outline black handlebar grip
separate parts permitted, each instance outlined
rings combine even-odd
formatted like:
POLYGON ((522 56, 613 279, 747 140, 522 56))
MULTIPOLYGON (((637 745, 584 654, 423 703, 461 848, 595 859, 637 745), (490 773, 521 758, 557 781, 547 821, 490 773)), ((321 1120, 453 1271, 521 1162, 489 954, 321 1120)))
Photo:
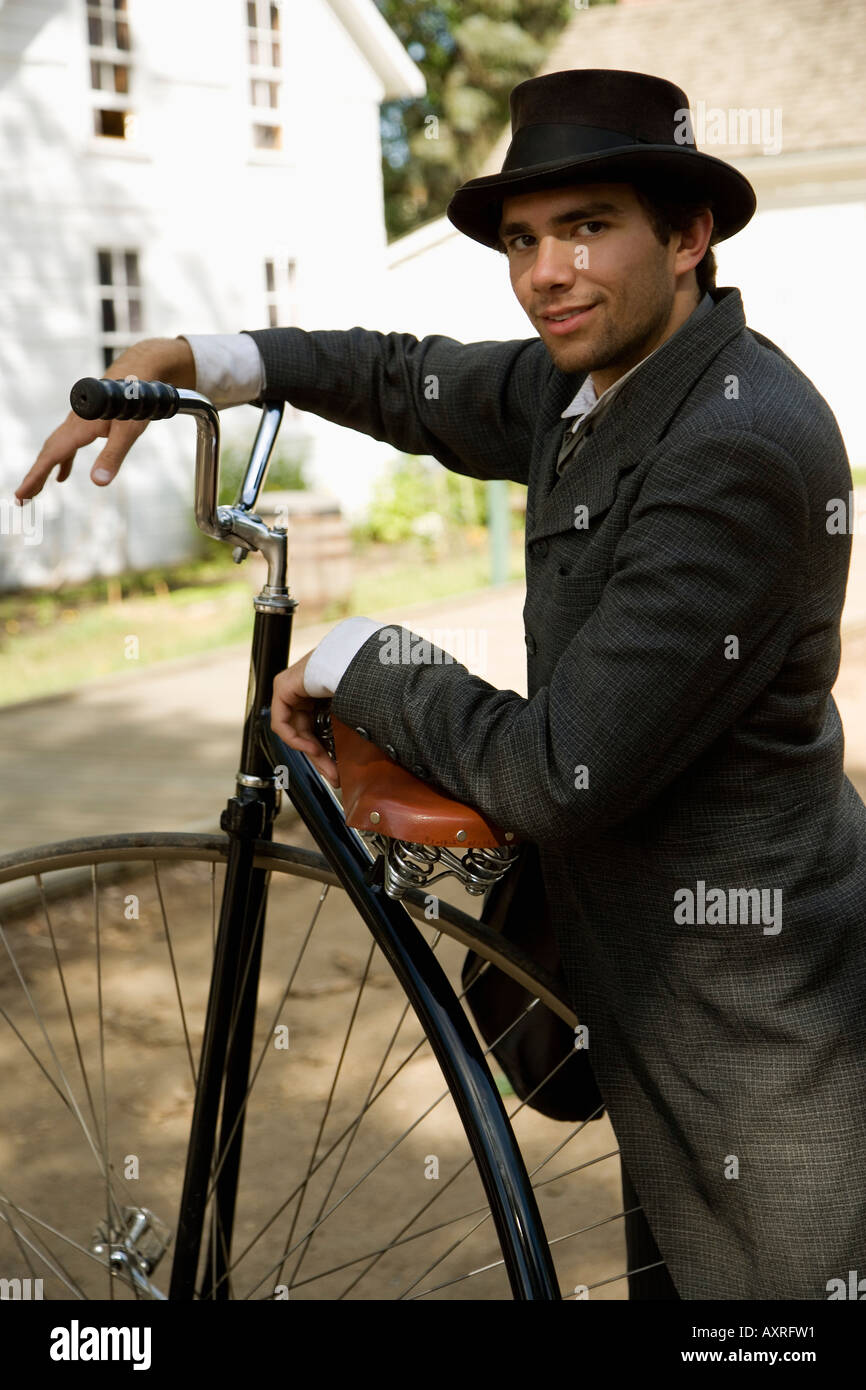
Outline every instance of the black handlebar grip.
POLYGON ((83 419, 150 420, 169 418, 176 414, 180 404, 180 398, 176 388, 166 383, 141 381, 136 378, 124 380, 90 378, 77 381, 70 392, 70 403, 73 411, 83 419))

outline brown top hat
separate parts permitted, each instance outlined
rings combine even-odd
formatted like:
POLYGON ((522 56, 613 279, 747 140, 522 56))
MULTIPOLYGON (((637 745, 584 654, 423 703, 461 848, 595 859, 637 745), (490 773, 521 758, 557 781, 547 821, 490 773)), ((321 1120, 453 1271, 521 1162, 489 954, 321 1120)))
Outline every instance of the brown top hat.
POLYGON ((649 74, 609 69, 572 69, 526 80, 510 92, 512 140, 500 173, 470 180, 457 189, 447 208, 447 216, 459 231, 488 246, 497 247, 503 199, 512 195, 578 182, 626 182, 639 177, 644 185, 661 193, 706 200, 714 212, 713 244, 734 235, 748 223, 756 208, 756 194, 747 179, 728 163, 696 150, 686 94, 673 83, 649 74))

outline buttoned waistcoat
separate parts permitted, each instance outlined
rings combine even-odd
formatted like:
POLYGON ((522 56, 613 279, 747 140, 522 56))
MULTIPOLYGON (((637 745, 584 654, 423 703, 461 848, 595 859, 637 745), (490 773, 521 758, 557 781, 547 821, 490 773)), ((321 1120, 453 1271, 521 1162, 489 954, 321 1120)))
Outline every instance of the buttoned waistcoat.
POLYGON ((632 1179, 680 1294, 685 1298, 824 1299, 851 1268, 866 1274, 866 810, 843 769, 843 730, 831 692, 840 658, 840 621, 850 557, 850 533, 832 524, 849 497, 850 469, 835 417, 809 379, 768 338, 746 327, 740 293, 731 287, 713 291, 713 312, 675 332, 633 376, 561 478, 555 473, 565 409, 581 381, 556 369, 540 339, 462 344, 443 336, 278 329, 253 333, 264 357, 268 393, 475 478, 513 478, 527 485, 525 629, 529 698, 493 687, 458 663, 391 664, 376 633, 362 646, 339 684, 333 711, 395 749, 399 761, 519 835, 537 855, 562 964, 577 1013, 588 1030, 588 1055, 632 1179))

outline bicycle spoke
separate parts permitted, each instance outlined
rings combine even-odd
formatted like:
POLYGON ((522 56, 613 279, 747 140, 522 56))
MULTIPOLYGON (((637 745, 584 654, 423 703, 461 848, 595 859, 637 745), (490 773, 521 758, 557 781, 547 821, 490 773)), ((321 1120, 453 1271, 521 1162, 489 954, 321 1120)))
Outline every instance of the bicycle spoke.
MULTIPOLYGON (((444 1252, 415 1279, 401 1295, 401 1299, 405 1299, 408 1293, 435 1268, 454 1252, 476 1230, 489 1219, 492 1214, 489 1209, 486 1213, 466 1235, 456 1242, 444 1252)), ((550 1080, 569 1059, 569 1053, 561 1059, 551 1071, 516 1108, 511 1118, 522 1110, 541 1087, 547 1084, 550 1080)))
MULTIPOLYGON (((105 1213, 107 1238, 110 1246, 112 1227, 112 1214, 109 1169, 110 1164, 107 1077, 105 1065, 104 1021, 102 983, 102 965, 97 868, 95 863, 92 867, 92 882, 96 955, 98 1027, 99 1031, 99 1056, 103 1109, 103 1128, 102 1133, 103 1155, 103 1169, 105 1180, 105 1213)), ((114 1282, 109 1261, 105 1261, 110 1301, 114 1299, 114 1282)))
MULTIPOLYGON (((97 1162, 102 1166, 102 1155, 94 1142, 74 1095, 70 1082, 54 1048, 36 1004, 19 968, 17 961, 2 925, 0 925, 0 937, 22 989, 23 994, 31 1010, 53 1060, 66 1093, 65 1098, 70 1109, 75 1115, 97 1162)), ((28 1049, 48 1079, 52 1080, 46 1068, 28 1046, 28 1049)))
POLYGON ((166 944, 170 960, 172 975, 181 1018, 183 1032, 189 1063, 193 1087, 196 1085, 196 1070, 176 964, 159 875, 158 864, 154 859, 152 866, 166 944))
MULTIPOLYGON (((411 1006, 407 1002, 404 1006, 387 1046, 368 1089, 363 1106, 351 1129, 349 1139, 316 1214, 316 1221, 321 1217, 349 1154, 355 1138, 358 1133, 364 1116, 372 1103, 375 1088, 395 1044, 411 1006)), ((297 1287, 300 1264, 300 1258, 292 1274, 290 1287, 297 1287)), ((441 938, 441 932, 437 932, 430 948, 434 953, 441 938)))
POLYGON ((36 881, 44 917, 51 941, 53 955, 63 996, 67 1022, 71 1032, 89 1108, 95 1128, 97 1124, 96 1110, 73 1011, 55 935, 41 876, 37 874, 36 881))
MULTIPOLYGON (((400 1229, 394 1239, 399 1239, 409 1228, 448 1188, 470 1165, 474 1161, 470 1155, 456 1173, 440 1188, 432 1194, 430 1198, 400 1229)), ((328 1211, 325 1215, 329 1217, 345 1199, 355 1191, 370 1174, 395 1149, 430 1112, 429 1110, 417 1120, 415 1124, 402 1134, 389 1151, 382 1155, 375 1165, 364 1174, 328 1211)), ((505 1039, 510 1031, 527 1015, 528 1007, 497 1037, 487 1050, 486 1055, 496 1046, 505 1039)), ((358 1275, 339 1297, 344 1298, 360 1281, 369 1271, 381 1256, 377 1255, 368 1268, 358 1275)), ((534 1089, 533 1094, 555 1074, 568 1058, 568 1053, 546 1078, 534 1089)), ((448 1092, 443 1092, 430 1108, 431 1111, 448 1096, 448 1092)), ((461 1242, 459 1241, 440 1257, 440 1260, 445 1258, 455 1250, 461 1242)), ((316 1229, 325 1218, 320 1215, 316 1223, 316 1229)), ((431 1270, 427 1269, 419 1278, 425 1277, 431 1270)), ((522 1102, 516 1109, 520 1110, 526 1102, 522 1102)), ((392 1242, 386 1249, 394 1248, 392 1242)), ((435 1268, 435 1263, 430 1268, 435 1268)), ((487 1215, 490 1214, 488 1208, 487 1215)), ((479 1221, 478 1225, 483 1224, 479 1221)))
MULTIPOLYGON (((282 1013, 296 976, 328 891, 327 884, 320 895, 315 912, 309 926, 273 1019, 270 1030, 265 1033, 265 1039, 249 1081, 241 1110, 229 1134, 226 1146, 226 1152, 234 1137, 239 1123, 269 1048, 273 1032, 282 1013)), ((211 1201, 216 1181, 223 1165, 224 1159, 215 1167, 211 1177, 207 1200, 211 1201)))
MULTIPOLYGON (((21 1232, 6 1213, 0 1212, 0 1219, 12 1230, 16 1243, 21 1242, 34 1252, 51 1271, 71 1290, 80 1298, 84 1297, 82 1291, 55 1256, 51 1259, 21 1232)), ((57 1238, 70 1244, 75 1244, 58 1232, 11 1202, 4 1192, 0 1188, 0 1201, 11 1207, 25 1220, 30 1229, 35 1224, 47 1230, 57 1238)), ((75 1245, 76 1249, 95 1258, 90 1252, 84 1251, 82 1247, 75 1245)), ((32 1269, 29 1258, 26 1256, 28 1267, 32 1269)))
MULTIPOLYGON (((357 992, 326 1102, 319 1124, 318 1130, 310 1152, 310 1157, 299 1200, 297 1204, 285 1245, 286 1251, 290 1245, 308 1186, 312 1168, 330 1111, 350 1040, 357 1018, 358 1010, 375 952, 375 943, 371 942, 362 978, 357 992)), ((289 1284, 293 1282, 312 1240, 312 1231, 302 1244, 289 1284)), ((320 1205, 312 1228, 328 1201, 326 1197, 320 1205)), ((282 1265, 277 1277, 279 1283, 282 1273, 282 1265)), ((332 1191, 334 1178, 328 1192, 332 1191)))

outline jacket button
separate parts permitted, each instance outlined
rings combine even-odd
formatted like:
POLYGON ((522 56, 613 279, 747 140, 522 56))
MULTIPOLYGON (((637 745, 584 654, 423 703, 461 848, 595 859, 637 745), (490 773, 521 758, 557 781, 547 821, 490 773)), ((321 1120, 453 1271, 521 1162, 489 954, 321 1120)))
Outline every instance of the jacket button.
POLYGON ((529 654, 531 656, 535 654, 537 649, 537 645, 534 636, 530 633, 526 633, 525 638, 526 647, 529 654))
POLYGON ((420 779, 425 780, 430 777, 429 769, 422 765, 415 765, 412 769, 413 774, 420 779))
POLYGON ((366 729, 360 726, 356 726, 355 732, 365 739, 369 739, 370 735, 366 729))
POLYGON ((543 559, 548 554, 549 544, 545 538, 532 543, 531 549, 532 553, 536 558, 543 559))
POLYGON ((394 746, 390 744, 385 744, 384 750, 390 759, 396 760, 397 756, 394 746))

